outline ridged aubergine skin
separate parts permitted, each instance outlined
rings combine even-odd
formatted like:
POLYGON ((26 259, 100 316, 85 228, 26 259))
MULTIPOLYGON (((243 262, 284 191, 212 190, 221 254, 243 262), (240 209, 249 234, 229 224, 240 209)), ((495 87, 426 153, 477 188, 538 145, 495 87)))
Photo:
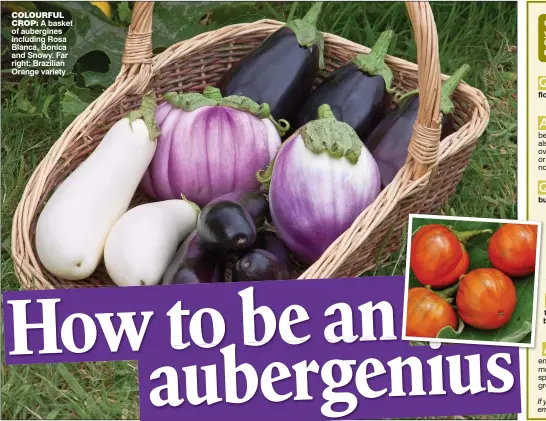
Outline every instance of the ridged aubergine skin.
POLYGON ((294 32, 289 27, 283 27, 271 35, 256 49, 227 72, 217 85, 223 96, 234 95, 241 95, 249 98, 260 104, 265 103, 269 105, 272 116, 276 119, 285 119, 292 123, 306 98, 312 90, 314 80, 319 70, 319 48, 315 45, 311 48, 301 47, 294 32))
POLYGON ((318 107, 326 103, 330 106, 337 120, 347 123, 354 129, 363 141, 387 114, 389 110, 390 96, 386 90, 384 78, 379 75, 371 76, 361 70, 353 63, 347 63, 330 74, 311 94, 305 102, 296 121, 296 128, 301 127, 309 121, 318 119, 318 107))
POLYGON ((205 106, 189 112, 165 102, 157 108, 156 117, 162 134, 158 139, 155 154, 142 180, 142 186, 145 193, 155 200, 179 199, 182 194, 189 200, 203 206, 215 199, 230 192, 258 190, 260 185, 256 178, 256 172, 265 168, 274 157, 278 148, 281 144, 281 140, 272 122, 266 119, 261 119, 249 113, 227 107, 205 106))
POLYGON ((358 161, 355 166, 346 159, 333 159, 326 153, 316 154, 306 147, 302 134, 288 140, 278 154, 274 165, 269 192, 269 204, 272 221, 279 237, 299 260, 308 264, 314 263, 335 240, 350 227, 353 222, 376 198, 380 191, 379 171, 367 149, 363 146, 358 161))
MULTIPOLYGON (((364 143, 371 152, 380 170, 382 188, 386 187, 394 178, 398 172, 405 164, 408 153, 408 149, 412 136, 414 123, 417 119, 419 104, 419 97, 416 95, 405 100, 400 106, 389 113, 365 140, 364 143)), ((448 136, 456 131, 452 114, 447 114, 442 117, 442 123, 441 140, 448 136)))

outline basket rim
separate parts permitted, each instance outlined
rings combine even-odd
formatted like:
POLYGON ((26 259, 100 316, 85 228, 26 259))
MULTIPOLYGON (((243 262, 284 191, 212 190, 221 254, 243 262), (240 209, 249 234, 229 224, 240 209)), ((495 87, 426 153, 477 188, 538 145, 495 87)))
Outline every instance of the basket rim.
MULTIPOLYGON (((72 142, 80 142, 85 137, 87 121, 104 110, 119 103, 125 95, 131 93, 134 87, 132 82, 127 83, 121 72, 114 84, 109 87, 67 127, 35 169, 27 183, 14 215, 12 226, 11 250, 16 276, 24 287, 31 288, 37 284, 42 288, 55 288, 48 279, 49 275, 34 256, 33 241, 30 237, 30 228, 39 206, 39 200, 45 187, 46 181, 66 148, 72 142)), ((399 202, 424 189, 430 180, 434 169, 428 171, 416 180, 411 181, 411 157, 394 179, 380 194, 376 199, 353 223, 323 254, 320 259, 305 271, 299 278, 304 279, 326 277, 335 272, 343 262, 343 256, 351 255, 380 224, 384 218, 399 202)), ((485 95, 478 89, 461 81, 453 95, 463 97, 473 110, 471 119, 456 132, 449 136, 440 143, 437 164, 443 162, 482 135, 489 121, 490 109, 485 95)), ((196 46, 198 40, 207 45, 214 42, 215 35, 221 32, 226 39, 254 32, 272 33, 285 23, 268 19, 263 19, 255 22, 230 25, 216 30, 206 32, 190 39, 178 42, 153 58, 151 76, 155 75, 172 62, 192 53, 202 46, 196 46)), ((324 33, 325 44, 350 50, 352 54, 368 53, 371 49, 334 34, 324 33)), ((418 68, 417 64, 394 56, 386 55, 386 61, 389 66, 397 66, 399 72, 410 74, 417 74, 418 68)), ((442 81, 450 76, 442 74, 442 81)))

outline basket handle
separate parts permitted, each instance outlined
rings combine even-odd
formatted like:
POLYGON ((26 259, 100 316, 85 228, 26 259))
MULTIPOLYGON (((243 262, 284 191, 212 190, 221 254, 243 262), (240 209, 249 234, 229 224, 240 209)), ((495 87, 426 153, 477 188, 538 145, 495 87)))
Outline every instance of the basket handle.
POLYGON ((432 11, 428 2, 421 2, 407 1, 406 5, 413 28, 417 47, 419 102, 418 116, 414 125, 412 137, 408 149, 408 157, 413 157, 412 180, 417 180, 437 164, 441 130, 440 104, 441 88, 441 77, 439 57, 437 29, 432 11))
POLYGON ((124 75, 126 80, 128 77, 135 78, 134 86, 136 93, 143 93, 147 86, 152 76, 152 22, 153 2, 135 2, 133 7, 131 23, 129 27, 122 59, 122 68, 120 74, 124 75))
MULTIPOLYGON (((441 79, 438 46, 438 36, 433 14, 428 2, 421 2, 407 1, 406 5, 413 28, 417 45, 419 70, 418 75, 419 97, 420 97, 418 115, 408 149, 408 156, 413 158, 412 180, 418 179, 430 169, 435 166, 437 162, 440 139, 440 101, 441 79)), ((137 93, 143 93, 152 77, 152 22, 153 2, 134 2, 132 21, 125 44, 125 48, 122 60, 122 69, 121 74, 126 78, 134 78, 134 88, 137 93)))

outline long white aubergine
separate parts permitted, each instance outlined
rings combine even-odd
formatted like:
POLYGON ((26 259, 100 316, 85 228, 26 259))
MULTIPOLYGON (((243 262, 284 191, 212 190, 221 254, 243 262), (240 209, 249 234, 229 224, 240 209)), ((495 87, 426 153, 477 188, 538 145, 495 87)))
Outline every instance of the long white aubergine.
POLYGON ((107 236, 114 224, 127 210, 138 186, 153 157, 156 147, 156 139, 159 133, 154 115, 155 109, 155 94, 143 96, 142 107, 115 123, 89 157, 61 183, 46 204, 38 220, 36 230, 36 247, 39 259, 48 271, 57 276, 69 280, 81 280, 91 276, 101 261, 107 236))
POLYGON ((104 254, 104 258, 107 271, 113 281, 120 286, 156 285, 160 282, 180 244, 196 227, 199 209, 196 205, 186 200, 176 199, 146 204, 135 207, 122 216, 112 229, 107 239, 104 254))

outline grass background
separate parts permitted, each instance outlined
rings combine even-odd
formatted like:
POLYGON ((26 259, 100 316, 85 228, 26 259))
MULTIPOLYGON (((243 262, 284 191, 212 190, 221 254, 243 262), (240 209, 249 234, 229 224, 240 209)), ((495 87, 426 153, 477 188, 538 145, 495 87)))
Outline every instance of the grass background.
MULTIPOLYGON (((494 218, 516 219, 516 166, 517 159, 516 130, 516 55, 516 23, 517 7, 515 2, 444 2, 432 4, 438 28, 442 71, 449 74, 467 62, 473 67, 464 80, 485 92, 491 106, 491 121, 486 133, 481 139, 454 197, 440 210, 442 214, 494 218)), ((10 419, 139 419, 136 363, 132 362, 104 363, 2 367, 2 418, 10 419)), ((1 227, 2 261, 2 289, 19 289, 10 255, 10 234, 12 217, 26 183, 37 165, 67 125, 62 102, 63 85, 56 79, 31 79, 23 82, 5 77, 2 84, 2 142, 1 149, 2 171, 1 187, 2 213, 1 227)), ((318 25, 321 30, 334 33, 364 45, 372 45, 381 31, 391 28, 397 35, 389 53, 415 62, 416 52, 410 24, 403 3, 349 3, 326 3, 318 25)), ((248 21, 264 17, 285 20, 291 12, 300 17, 308 6, 304 4, 294 6, 290 3, 256 3, 245 8, 244 12, 230 16, 227 23, 248 21)), ((405 250, 401 250, 377 269, 366 274, 390 275, 402 274, 405 266, 405 250)), ((475 419, 494 418, 516 419, 515 413, 498 416, 463 417, 475 419)))

